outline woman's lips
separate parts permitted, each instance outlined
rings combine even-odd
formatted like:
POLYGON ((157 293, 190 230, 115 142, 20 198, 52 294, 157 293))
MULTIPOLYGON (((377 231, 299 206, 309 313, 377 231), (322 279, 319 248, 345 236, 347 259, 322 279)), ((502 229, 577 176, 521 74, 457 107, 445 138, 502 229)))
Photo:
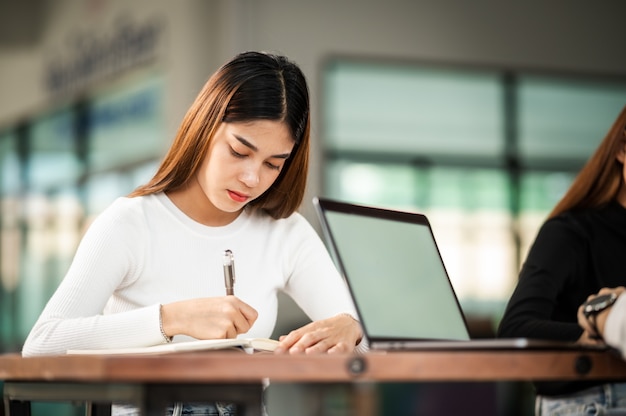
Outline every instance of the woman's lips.
POLYGON ((246 202, 249 198, 249 197, 243 194, 241 194, 231 190, 228 190, 228 193, 231 199, 237 202, 246 202))

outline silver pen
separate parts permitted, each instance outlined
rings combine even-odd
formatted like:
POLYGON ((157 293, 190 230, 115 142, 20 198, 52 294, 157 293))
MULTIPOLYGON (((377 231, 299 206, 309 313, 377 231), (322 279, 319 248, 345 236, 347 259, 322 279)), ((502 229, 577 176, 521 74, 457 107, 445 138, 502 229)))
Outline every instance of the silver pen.
POLYGON ((224 254, 223 263, 224 277, 226 292, 227 295, 234 295, 235 272, 234 267, 234 258, 233 254, 231 250, 225 250, 224 254))

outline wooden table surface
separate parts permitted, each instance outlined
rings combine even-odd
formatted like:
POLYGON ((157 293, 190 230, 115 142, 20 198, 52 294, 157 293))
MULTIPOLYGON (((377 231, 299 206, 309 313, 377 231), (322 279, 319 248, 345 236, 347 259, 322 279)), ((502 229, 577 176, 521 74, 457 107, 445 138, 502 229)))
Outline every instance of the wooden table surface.
POLYGON ((178 353, 155 355, 111 355, 91 356, 87 355, 22 358, 19 354, 0 355, 0 380, 123 382, 176 382, 199 383, 222 382, 230 383, 253 382, 265 380, 296 382, 411 381, 523 381, 593 379, 626 379, 626 362, 612 352, 567 350, 559 351, 467 351, 437 351, 370 353, 362 355, 345 355, 285 356, 263 353, 250 355, 237 351, 178 353))

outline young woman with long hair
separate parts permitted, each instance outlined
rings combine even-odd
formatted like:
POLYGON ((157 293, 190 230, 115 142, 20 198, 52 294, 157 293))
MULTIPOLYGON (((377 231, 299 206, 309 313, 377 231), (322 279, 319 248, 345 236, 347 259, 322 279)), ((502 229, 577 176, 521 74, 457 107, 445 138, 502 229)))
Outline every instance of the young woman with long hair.
MULTIPOLYGON (((626 252, 626 111, 624 107, 600 144, 540 229, 520 272, 518 283, 508 303, 498 331, 499 337, 523 337, 594 344, 601 342, 593 337, 594 333, 578 324, 577 312, 581 304, 602 288, 626 287, 626 274, 622 257, 626 252)), ((604 408, 620 408, 619 400, 612 401, 606 398, 621 398, 626 404, 626 384, 613 384, 601 381, 559 383, 535 383, 537 395, 537 415, 564 414, 572 415, 605 414, 589 412, 604 408)))
POLYGON ((347 287, 317 233, 297 211, 305 193, 309 157, 310 117, 308 86, 301 70, 284 56, 246 51, 226 63, 206 83, 184 117, 174 141, 153 178, 126 197, 120 197, 95 219, 83 238, 67 274, 39 317, 24 345, 22 355, 65 354, 66 350, 140 347, 181 340, 272 336, 277 317, 277 291, 284 291, 302 308, 312 322, 281 337, 276 353, 302 354, 352 352, 363 337, 347 287), (225 294, 223 261, 225 250, 231 250, 236 260, 236 283, 234 296, 225 294))

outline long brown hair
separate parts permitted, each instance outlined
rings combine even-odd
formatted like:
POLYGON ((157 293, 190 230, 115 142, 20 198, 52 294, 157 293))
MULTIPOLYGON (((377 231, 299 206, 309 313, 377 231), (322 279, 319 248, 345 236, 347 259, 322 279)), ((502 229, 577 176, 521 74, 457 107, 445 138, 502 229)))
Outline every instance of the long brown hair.
POLYGON ((267 191, 247 206, 264 211, 274 218, 285 218, 297 210, 304 198, 308 168, 310 131, 309 94, 305 78, 298 66, 285 57, 261 52, 246 52, 236 56, 220 68, 206 83, 184 117, 174 140, 153 178, 146 184, 135 189, 129 196, 134 197, 176 190, 193 178, 206 154, 217 129, 222 122, 244 122, 262 119, 285 122, 289 128, 295 144, 278 177, 267 191))
POLYGON ((616 198, 623 183, 623 164, 617 160, 618 153, 624 151, 626 144, 626 106, 625 106, 594 153, 576 177, 567 192, 554 208, 548 218, 554 217, 564 212, 577 209, 599 207, 607 204, 616 198))

